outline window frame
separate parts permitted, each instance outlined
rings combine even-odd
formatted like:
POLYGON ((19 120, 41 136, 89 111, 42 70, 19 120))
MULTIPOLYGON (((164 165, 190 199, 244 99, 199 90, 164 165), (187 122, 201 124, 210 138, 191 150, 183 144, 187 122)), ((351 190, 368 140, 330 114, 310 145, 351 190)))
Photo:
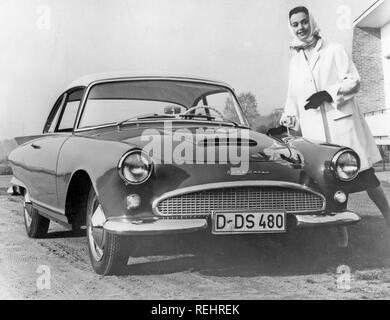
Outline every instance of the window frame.
POLYGON ((58 122, 59 117, 58 116, 57 122, 54 127, 54 131, 53 132, 49 132, 49 130, 52 126, 54 120, 55 121, 57 114, 60 113, 63 107, 64 103, 66 99, 66 92, 63 92, 57 99, 53 106, 45 123, 44 127, 42 131, 43 134, 51 134, 56 132, 56 130, 58 122))
MULTIPOLYGON (((238 106, 239 111, 238 116, 243 125, 249 127, 249 123, 245 116, 242 108, 234 89, 228 85, 221 83, 213 81, 203 80, 190 78, 172 77, 167 78, 165 77, 122 77, 124 78, 119 78, 96 80, 91 82, 85 87, 85 91, 77 114, 76 121, 74 126, 73 133, 74 133, 92 130, 99 128, 110 127, 116 124, 106 124, 98 125, 90 127, 80 128, 80 124, 88 97, 91 90, 95 85, 111 83, 120 82, 152 81, 158 80, 175 81, 190 82, 204 84, 209 84, 219 86, 224 88, 228 90, 232 95, 238 106)), ((195 106, 197 104, 194 102, 195 106)))
POLYGON ((82 86, 78 86, 70 89, 65 92, 65 98, 63 103, 62 104, 60 113, 55 129, 54 133, 69 133, 73 134, 78 115, 80 111, 80 107, 84 97, 86 87, 82 86), (59 130, 59 127, 63 118, 68 101, 69 96, 75 92, 75 91, 79 91, 83 90, 82 91, 81 97, 77 109, 74 121, 73 122, 72 128, 69 129, 71 130, 59 130))

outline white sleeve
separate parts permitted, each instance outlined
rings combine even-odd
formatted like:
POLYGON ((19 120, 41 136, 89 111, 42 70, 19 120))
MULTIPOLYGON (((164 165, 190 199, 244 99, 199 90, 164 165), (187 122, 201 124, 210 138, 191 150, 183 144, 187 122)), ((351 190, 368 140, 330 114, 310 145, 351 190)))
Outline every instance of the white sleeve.
POLYGON ((287 116, 291 116, 295 117, 296 121, 295 122, 295 126, 291 128, 298 131, 299 127, 299 112, 296 93, 294 91, 293 80, 294 82, 293 75, 293 63, 294 57, 293 57, 290 63, 289 70, 289 77, 287 95, 286 101, 285 103, 284 112, 281 117, 281 121, 287 116))
POLYGON ((331 85, 326 89, 333 99, 332 106, 337 109, 341 105, 352 98, 356 95, 360 88, 360 77, 358 72, 354 64, 346 52, 344 48, 340 45, 335 45, 334 52, 334 64, 337 70, 337 76, 339 81, 335 84, 331 85))

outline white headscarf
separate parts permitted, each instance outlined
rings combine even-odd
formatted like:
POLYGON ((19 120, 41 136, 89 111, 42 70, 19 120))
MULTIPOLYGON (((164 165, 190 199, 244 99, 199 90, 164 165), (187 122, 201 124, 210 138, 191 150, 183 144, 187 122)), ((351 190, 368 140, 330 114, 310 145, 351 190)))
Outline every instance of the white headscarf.
POLYGON ((293 37, 293 40, 291 44, 290 48, 297 51, 304 49, 305 49, 311 46, 320 38, 321 38, 319 34, 320 33, 320 29, 314 18, 311 14, 309 14, 310 36, 304 41, 300 40, 296 34, 295 33, 292 27, 290 22, 290 18, 289 17, 288 25, 293 37))

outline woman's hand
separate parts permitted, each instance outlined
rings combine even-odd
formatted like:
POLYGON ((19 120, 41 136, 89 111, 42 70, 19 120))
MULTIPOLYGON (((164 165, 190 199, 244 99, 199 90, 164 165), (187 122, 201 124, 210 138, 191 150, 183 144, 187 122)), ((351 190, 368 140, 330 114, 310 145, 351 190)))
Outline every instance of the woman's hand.
POLYGON ((326 91, 321 91, 314 94, 307 99, 308 103, 304 106, 305 110, 313 109, 317 109, 320 106, 325 102, 329 102, 329 103, 333 102, 333 100, 330 94, 326 91))
POLYGON ((280 123, 281 125, 290 128, 294 128, 296 126, 297 120, 295 116, 291 116, 284 114, 281 116, 280 123))
POLYGON ((287 133, 287 129, 286 127, 282 125, 282 126, 276 128, 272 128, 267 131, 266 135, 269 136, 277 136, 287 133))

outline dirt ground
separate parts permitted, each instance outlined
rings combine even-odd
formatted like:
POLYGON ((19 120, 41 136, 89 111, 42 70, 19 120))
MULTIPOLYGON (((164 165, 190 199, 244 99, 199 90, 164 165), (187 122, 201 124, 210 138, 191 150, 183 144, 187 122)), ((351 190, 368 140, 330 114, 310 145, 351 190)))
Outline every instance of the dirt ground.
MULTIPOLYGON (((144 242, 143 255, 131 260, 124 275, 103 277, 95 274, 90 266, 85 237, 74 235, 53 222, 47 239, 28 239, 24 229, 21 199, 7 195, 4 188, 0 188, 0 298, 5 299, 285 299, 390 299, 390 231, 385 228, 383 219, 364 193, 356 194, 351 197, 349 208, 359 213, 364 219, 358 224, 350 227, 350 247, 344 250, 336 249, 331 232, 316 230, 303 232, 295 239, 286 239, 280 236, 255 236, 213 237, 205 233, 181 236, 150 238, 144 242), (50 288, 39 286, 43 270, 50 270, 50 288)), ((390 200, 390 183, 383 182, 386 193, 390 200)))

